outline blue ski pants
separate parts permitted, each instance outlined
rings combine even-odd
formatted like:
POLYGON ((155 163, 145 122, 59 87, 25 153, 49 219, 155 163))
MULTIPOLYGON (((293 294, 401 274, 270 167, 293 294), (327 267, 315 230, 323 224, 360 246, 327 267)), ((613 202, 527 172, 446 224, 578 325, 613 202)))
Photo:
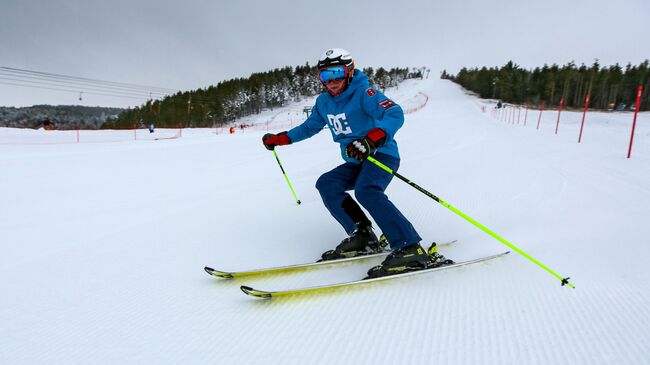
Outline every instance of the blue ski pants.
MULTIPOLYGON (((367 210, 390 243, 391 249, 396 250, 413 243, 421 242, 421 238, 412 225, 388 198, 384 192, 393 176, 369 161, 358 164, 347 162, 322 175, 317 181, 316 186, 326 207, 334 218, 340 223, 349 235, 357 228, 355 223, 343 209, 343 201, 351 196, 346 191, 354 190, 357 201, 367 210)), ((386 154, 377 153, 373 157, 395 171, 399 168, 400 159, 386 154)))

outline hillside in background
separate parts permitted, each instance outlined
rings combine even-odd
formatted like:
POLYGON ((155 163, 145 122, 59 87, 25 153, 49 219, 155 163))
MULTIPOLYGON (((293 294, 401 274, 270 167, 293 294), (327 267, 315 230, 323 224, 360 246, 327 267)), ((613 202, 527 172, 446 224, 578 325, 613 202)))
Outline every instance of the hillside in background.
MULTIPOLYGON (((318 81, 316 68, 307 64, 303 66, 289 67, 251 74, 249 78, 239 78, 223 81, 205 88, 187 91, 180 91, 172 95, 168 90, 164 93, 156 92, 161 97, 150 99, 140 106, 130 109, 91 107, 68 105, 57 106, 41 105, 20 108, 10 107, 0 107, 0 127, 29 128, 41 128, 46 120, 53 122, 53 129, 61 130, 72 129, 130 129, 143 127, 152 123, 157 127, 176 128, 180 126, 193 127, 207 127, 222 126, 244 117, 258 114, 262 111, 276 108, 317 95, 323 91, 322 84, 318 81)), ((382 90, 396 86, 407 78, 422 78, 426 68, 394 68, 387 70, 381 67, 377 69, 369 68, 363 69, 372 85, 382 90)), ((22 73, 31 71, 4 68, 3 72, 10 72, 12 77, 33 77, 22 73)), ((104 86, 109 81, 91 81, 100 83, 101 87, 116 87, 125 88, 126 86, 104 86)), ((142 92, 141 86, 128 86, 138 88, 138 92, 142 92)), ((59 82, 74 82, 66 80, 62 81, 55 79, 59 82)), ((113 94, 121 92, 112 90, 113 94)))
POLYGON ((55 129, 64 130, 74 129, 78 128, 83 129, 98 129, 106 122, 117 117, 117 116, 126 109, 119 108, 101 107, 93 107, 73 105, 61 105, 57 106, 47 105, 34 105, 36 106, 18 108, 12 107, 0 107, 0 127, 27 128, 37 129, 43 127, 43 121, 47 119, 54 123, 55 129))
MULTIPOLYGON (((117 120, 105 124, 102 128, 113 129, 129 129, 136 125, 153 123, 157 126, 174 128, 183 125, 189 127, 207 127, 222 126, 241 118, 257 114, 263 110, 277 108, 324 92, 322 84, 318 80, 316 67, 307 64, 303 66, 281 68, 259 73, 253 73, 250 77, 227 80, 203 89, 182 92, 156 100, 150 100, 144 105, 129 110, 121 114, 117 120)), ((426 68, 392 68, 388 70, 381 67, 377 69, 369 68, 363 69, 372 85, 382 90, 396 86, 407 78, 422 78, 426 68)))

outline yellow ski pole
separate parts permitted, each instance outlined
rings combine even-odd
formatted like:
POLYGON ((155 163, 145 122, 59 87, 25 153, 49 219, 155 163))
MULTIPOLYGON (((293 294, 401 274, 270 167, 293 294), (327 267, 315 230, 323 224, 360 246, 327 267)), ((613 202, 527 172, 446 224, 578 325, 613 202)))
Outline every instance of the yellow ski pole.
POLYGON ((478 222, 450 204, 441 199, 388 167, 371 156, 370 155, 367 159, 385 171, 400 179, 450 210, 463 218, 502 243, 537 265, 561 281, 562 286, 566 285, 572 288, 576 287, 568 281, 569 277, 564 278, 516 246, 478 222))
POLYGON ((277 152, 273 148, 273 152, 277 162, 291 191, 297 203, 297 204, 301 204, 301 202, 296 195, 296 194, 283 168, 278 156, 277 152))

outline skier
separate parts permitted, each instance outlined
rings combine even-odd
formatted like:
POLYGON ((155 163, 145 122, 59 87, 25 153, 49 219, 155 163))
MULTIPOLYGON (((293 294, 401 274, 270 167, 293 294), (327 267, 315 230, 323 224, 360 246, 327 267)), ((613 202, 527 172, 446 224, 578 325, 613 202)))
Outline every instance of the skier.
POLYGON ((396 172, 400 163, 400 157, 394 136, 405 120, 402 108, 370 85, 367 77, 361 70, 355 69, 353 59, 348 51, 336 47, 326 51, 317 64, 319 78, 326 90, 317 99, 310 116, 301 124, 290 130, 276 134, 266 133, 262 139, 264 146, 270 151, 276 147, 298 142, 316 135, 327 124, 334 140, 340 144, 341 153, 345 163, 322 175, 315 184, 326 207, 334 218, 340 223, 349 236, 334 249, 323 253, 322 260, 329 260, 381 252, 381 244, 372 230, 372 224, 359 205, 346 191, 354 190, 356 198, 372 217, 385 236, 393 252, 378 266, 369 271, 369 276, 382 276, 427 267, 432 260, 420 244, 421 238, 412 225, 393 204, 384 193, 393 176, 371 162, 365 161, 370 155, 396 172))

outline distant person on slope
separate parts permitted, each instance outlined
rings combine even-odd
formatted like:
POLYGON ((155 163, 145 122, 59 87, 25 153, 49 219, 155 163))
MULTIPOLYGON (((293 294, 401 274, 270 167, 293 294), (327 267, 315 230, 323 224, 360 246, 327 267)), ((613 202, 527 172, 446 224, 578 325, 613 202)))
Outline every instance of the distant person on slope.
POLYGON ((335 249, 323 253, 322 260, 329 260, 382 252, 381 243, 373 232, 371 223, 359 205, 347 191, 354 190, 356 198, 372 217, 388 240, 392 252, 381 265, 369 270, 369 276, 382 276, 426 267, 430 259, 428 254, 420 245, 421 238, 412 225, 393 204, 384 193, 393 176, 370 162, 364 162, 370 155, 396 172, 401 161, 394 136, 405 120, 402 108, 380 92, 370 86, 366 75, 355 67, 350 53, 342 49, 333 48, 326 51, 317 64, 319 78, 326 90, 317 99, 310 116, 300 125, 290 130, 276 134, 265 134, 262 139, 264 145, 269 151, 279 146, 295 143, 314 136, 327 124, 334 140, 340 144, 341 155, 346 162, 321 176, 315 184, 327 209, 349 235, 335 249))

